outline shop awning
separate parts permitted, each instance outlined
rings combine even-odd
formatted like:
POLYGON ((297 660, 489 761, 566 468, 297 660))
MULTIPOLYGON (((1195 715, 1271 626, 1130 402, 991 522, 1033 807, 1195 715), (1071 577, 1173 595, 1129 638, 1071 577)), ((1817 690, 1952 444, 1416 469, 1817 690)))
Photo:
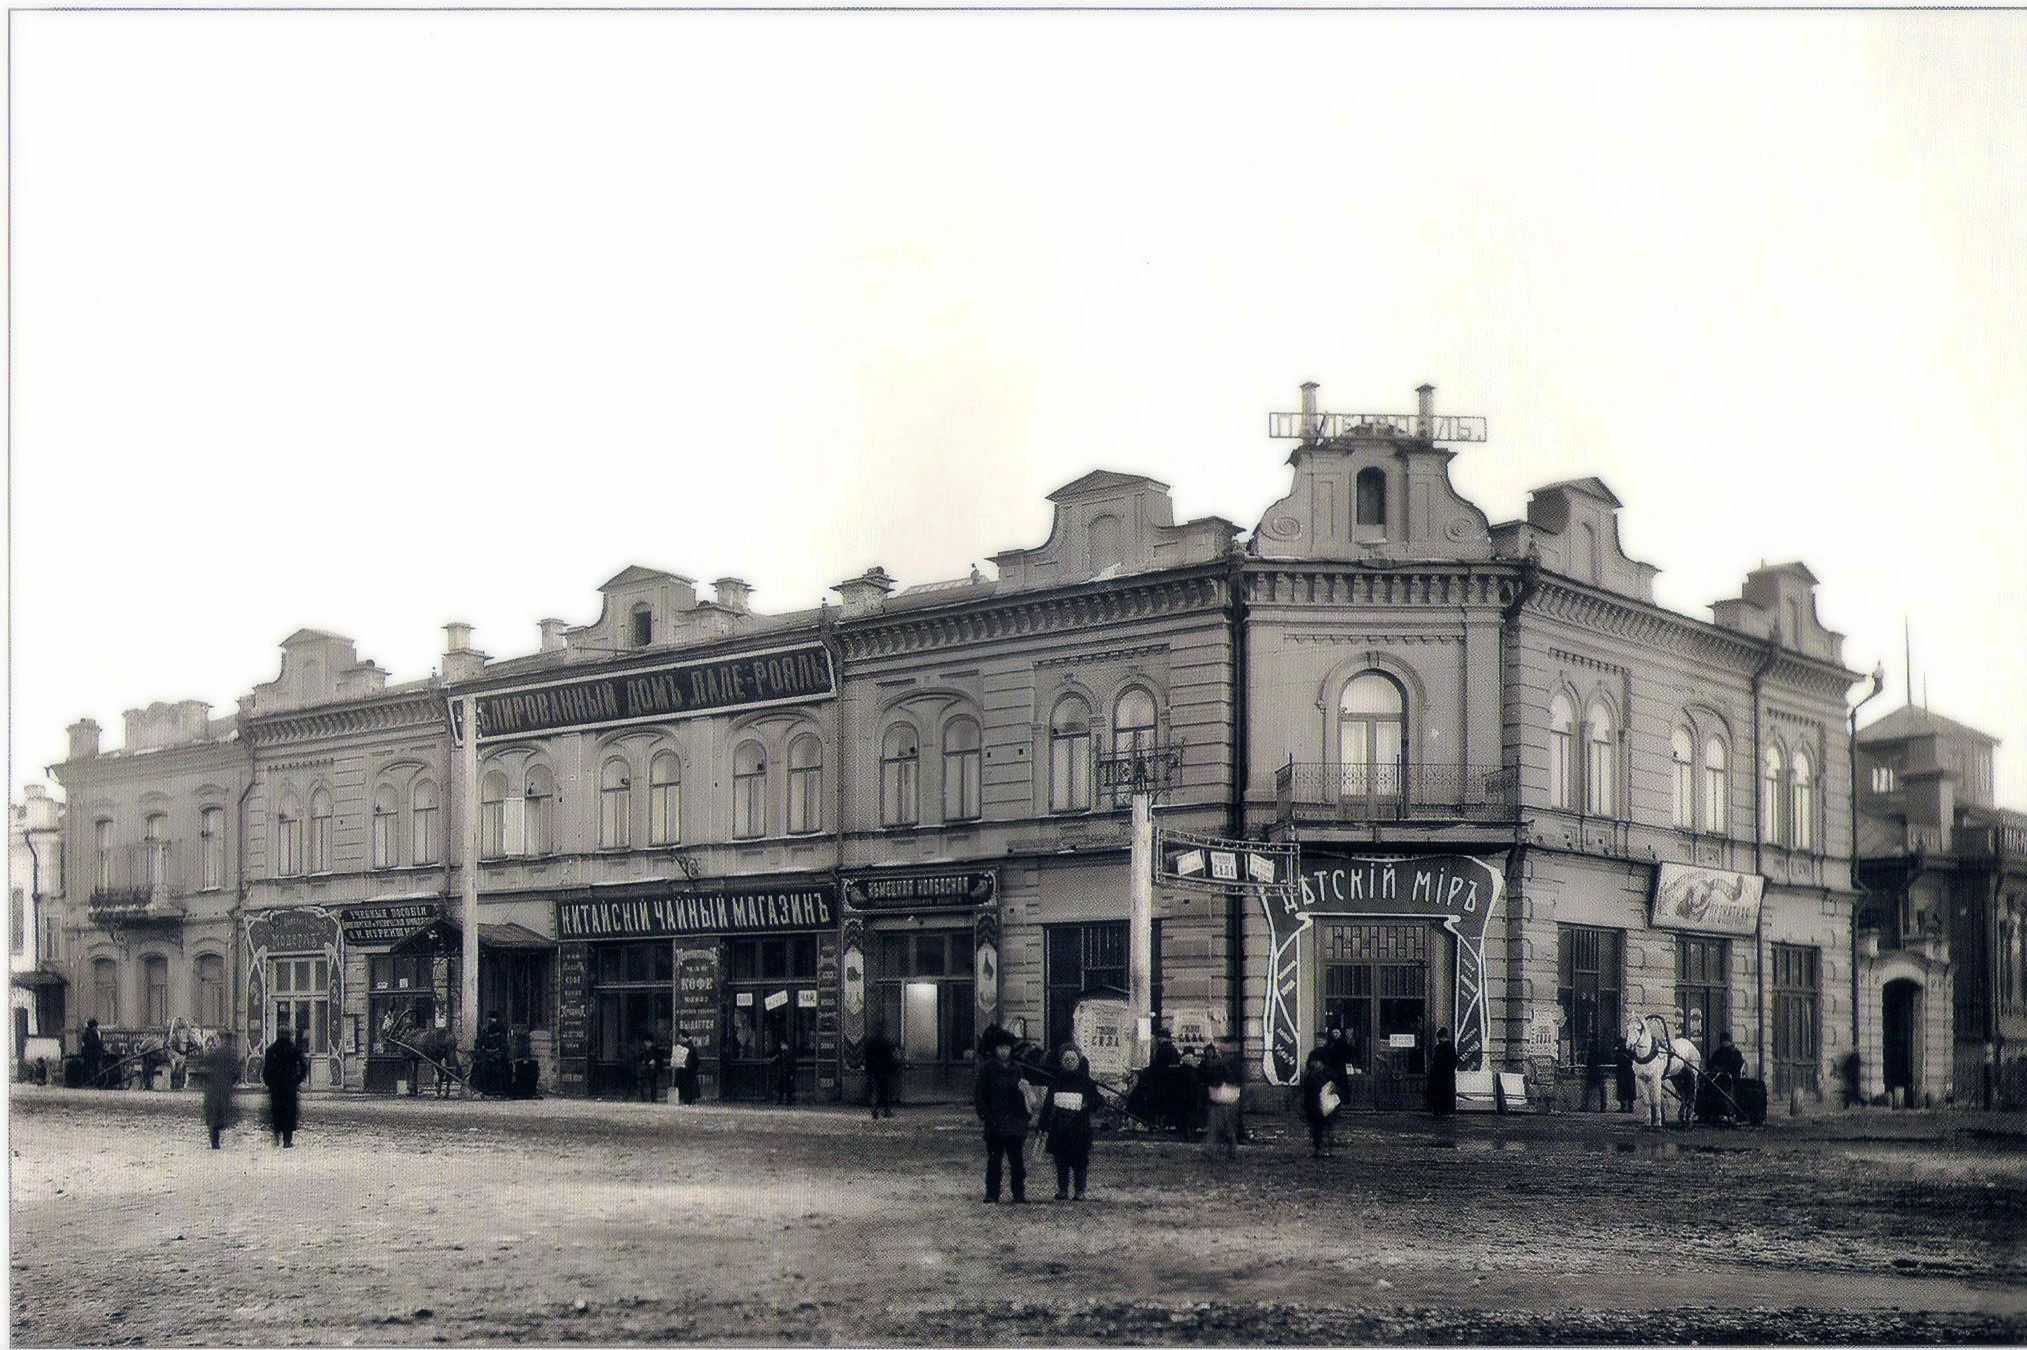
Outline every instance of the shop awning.
POLYGON ((481 946, 503 949, 546 949, 555 945, 551 940, 534 931, 519 924, 510 922, 494 924, 483 923, 479 924, 479 941, 481 946))
POLYGON ((12 986, 27 988, 51 988, 62 987, 67 984, 66 978, 59 973, 43 970, 28 970, 13 973, 12 986))

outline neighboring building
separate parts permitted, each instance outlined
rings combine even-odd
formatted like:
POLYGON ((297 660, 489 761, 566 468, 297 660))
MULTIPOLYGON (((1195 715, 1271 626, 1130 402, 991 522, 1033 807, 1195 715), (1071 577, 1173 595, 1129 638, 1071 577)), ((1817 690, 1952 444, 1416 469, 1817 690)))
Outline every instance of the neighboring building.
POLYGON ((232 920, 240 885, 239 837, 249 762, 231 719, 211 719, 203 702, 185 701, 126 712, 124 746, 101 753, 99 726, 87 718, 69 728, 70 757, 50 770, 65 790, 64 855, 69 864, 62 923, 62 968, 69 981, 65 1023, 73 1030, 94 1017, 114 1050, 135 1037, 164 1034, 178 1019, 209 1033, 238 1025, 231 993, 240 980, 232 920))
POLYGON ((12 1053, 18 1067, 28 1038, 61 1035, 67 982, 63 971, 61 933, 63 888, 63 804, 49 797, 41 784, 26 786, 23 801, 9 810, 9 898, 8 924, 12 1053))
MULTIPOLYGON (((1627 1014, 1663 1013, 1707 1045, 1728 1030, 1777 1091, 1817 1094, 1852 1029, 1849 771, 1840 639, 1815 620, 1812 576, 1799 563, 1761 569, 1705 623, 1655 605, 1652 567, 1624 556, 1610 489, 1589 478, 1537 490, 1524 520, 1495 526, 1449 484, 1451 419, 1434 418, 1426 391, 1414 418, 1283 418, 1296 441, 1291 487, 1246 541, 1218 517, 1176 524, 1165 485, 1101 469, 1058 490, 1047 541, 993 556, 998 572, 901 589, 878 567, 837 585, 839 605, 762 615, 745 584, 630 567, 606 583, 594 623, 541 620, 536 651, 493 662, 454 623, 438 675, 396 687, 340 637, 304 630, 284 642, 281 676, 242 701, 237 736, 144 756, 77 754, 59 770, 80 820, 146 821, 150 793, 189 805, 244 791, 244 885, 233 956, 234 1017, 262 1040, 284 1016, 309 1037, 324 1083, 386 1091, 414 1074, 401 1046, 457 1014, 465 882, 479 897, 479 1009, 529 1029, 547 1082, 567 1093, 625 1093, 642 1038, 693 1042, 712 1095, 762 1097, 784 1046, 802 1097, 854 1092, 873 1025, 902 1044, 908 1096, 962 1095, 978 1032, 998 1021, 1050 1046, 1068 1037, 1079 997, 1126 987, 1130 803, 1104 784, 1116 756, 1158 748, 1180 766, 1155 812, 1161 828, 1292 844, 1303 875, 1291 904, 1237 891, 1156 889, 1152 995, 1164 1020, 1242 1039, 1254 1075, 1290 1082, 1309 1043, 1332 1023, 1351 1035, 1362 1094, 1378 1106, 1417 1100, 1434 1033, 1453 1027, 1471 1068, 1528 1067, 1543 1084, 1615 1042, 1627 1014)), ((174 922, 154 888, 122 932, 174 922)))
POLYGON ((2027 813, 1998 808, 1993 801, 1993 737, 1924 709, 1906 705, 1858 731, 1859 877, 1867 892, 1859 921, 1861 1093, 1868 1099, 2015 1106, 2027 1104, 2027 860, 2027 813))

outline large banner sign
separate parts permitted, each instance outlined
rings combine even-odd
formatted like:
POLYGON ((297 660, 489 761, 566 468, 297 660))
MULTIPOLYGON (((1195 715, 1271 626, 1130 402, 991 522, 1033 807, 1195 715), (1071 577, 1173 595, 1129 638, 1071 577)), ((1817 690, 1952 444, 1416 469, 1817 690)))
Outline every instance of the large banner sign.
POLYGON ((828 885, 802 885, 758 891, 717 893, 672 891, 660 897, 558 901, 556 905, 558 937, 565 941, 592 939, 779 932, 829 928, 837 922, 833 891, 828 885))
POLYGON ((1651 926, 1715 934, 1749 936, 1757 932, 1764 885, 1763 876, 1671 863, 1659 864, 1650 918, 1651 926))
POLYGON ((1290 1085, 1298 1080, 1301 1049, 1296 1014, 1298 983, 1298 938, 1319 917, 1351 916, 1437 919, 1456 939, 1454 1032, 1460 1069, 1480 1069, 1490 1032, 1485 990, 1484 937, 1504 890, 1504 854, 1488 857, 1445 855, 1400 858, 1327 855, 1305 850, 1294 885, 1260 891, 1272 933, 1267 974, 1264 1070, 1270 1082, 1290 1085))
MULTIPOLYGON (((835 694, 836 684, 828 651, 818 644, 696 662, 639 669, 616 674, 562 680, 476 696, 479 739, 591 728, 637 722, 669 720, 735 708, 748 709, 810 700, 835 694)), ((462 741, 462 701, 453 701, 454 733, 462 741)))

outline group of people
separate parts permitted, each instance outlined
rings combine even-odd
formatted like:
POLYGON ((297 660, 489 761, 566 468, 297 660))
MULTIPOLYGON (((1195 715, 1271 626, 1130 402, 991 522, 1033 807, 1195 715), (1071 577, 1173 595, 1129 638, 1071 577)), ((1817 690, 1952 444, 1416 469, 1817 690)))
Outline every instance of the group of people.
MULTIPOLYGON (((1336 1115, 1352 1096, 1351 1079, 1358 1074, 1355 1049, 1340 1027, 1332 1026, 1323 1034, 1307 1058, 1299 1086, 1302 1112, 1309 1131, 1313 1157, 1328 1157, 1332 1151, 1336 1115)), ((1451 1032, 1447 1027, 1439 1029, 1425 1067, 1424 1102, 1431 1116, 1441 1118, 1453 1114, 1456 1107, 1458 1058, 1451 1032)))
POLYGON ((663 1100, 663 1072, 668 1072, 668 1090, 673 1092, 678 1103, 688 1105, 699 1101, 699 1057, 693 1041, 686 1035, 680 1035, 666 1045, 651 1032, 643 1033, 634 1058, 635 1090, 638 1101, 657 1102, 663 1100))
MULTIPOLYGON (((1615 1051, 1601 1038, 1592 1041, 1585 1058, 1583 1095, 1580 1110, 1591 1111, 1608 1111, 1606 1079, 1609 1070, 1619 1113, 1629 1114, 1634 1111, 1636 1084, 1633 1050, 1621 1036, 1615 1051)), ((1738 1087, 1745 1074, 1745 1059, 1730 1033, 1722 1033, 1703 1073, 1723 1103, 1734 1103, 1738 1087)), ((1697 1101, 1701 1088, 1694 1070, 1685 1068, 1676 1075, 1675 1087, 1686 1109, 1697 1101)))
POLYGON ((1201 1054, 1182 1051, 1164 1028, 1156 1032, 1149 1065, 1138 1078, 1127 1105, 1129 1110, 1160 1129, 1171 1130, 1187 1138, 1202 1133, 1207 1153, 1221 1148, 1234 1153, 1242 1127, 1232 1090, 1242 1086, 1243 1076, 1238 1059, 1222 1055, 1215 1043, 1206 1043, 1201 1054))

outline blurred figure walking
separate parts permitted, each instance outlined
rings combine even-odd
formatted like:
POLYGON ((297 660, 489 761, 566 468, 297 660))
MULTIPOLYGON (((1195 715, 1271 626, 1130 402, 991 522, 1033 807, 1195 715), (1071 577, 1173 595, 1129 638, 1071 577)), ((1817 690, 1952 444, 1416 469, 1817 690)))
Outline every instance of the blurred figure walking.
POLYGON ((269 1124, 276 1140, 283 1148, 292 1148, 300 1117, 300 1087, 310 1074, 310 1065, 293 1039, 289 1026, 284 1023, 278 1028, 276 1038, 266 1051, 263 1066, 263 1082, 269 1094, 269 1124))
POLYGON ((212 1150, 221 1148, 221 1134, 237 1122, 233 1093, 239 1071, 235 1033, 224 1031, 194 1060, 202 1077, 202 1111, 212 1150))

